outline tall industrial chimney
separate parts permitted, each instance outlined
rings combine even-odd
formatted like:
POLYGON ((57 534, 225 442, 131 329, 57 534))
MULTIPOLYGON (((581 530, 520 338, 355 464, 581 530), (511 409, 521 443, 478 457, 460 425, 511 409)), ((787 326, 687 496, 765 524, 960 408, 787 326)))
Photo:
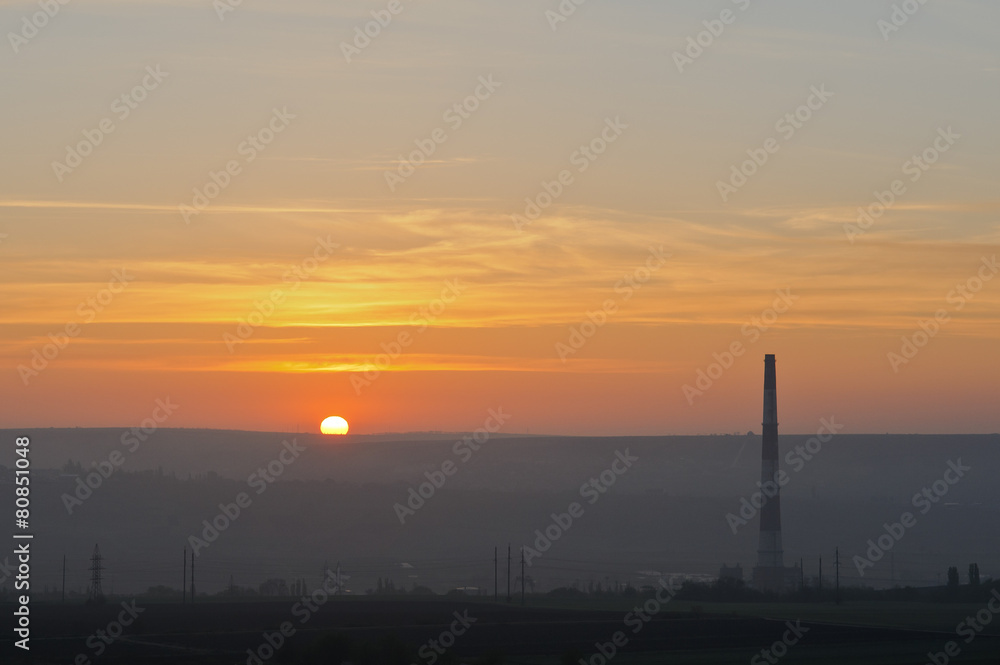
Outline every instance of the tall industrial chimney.
POLYGON ((777 413, 775 356, 768 353, 765 357, 762 435, 761 492, 766 487, 772 490, 773 496, 769 497, 764 493, 764 502, 760 514, 760 528, 757 567, 754 572, 754 580, 758 588, 768 591, 780 591, 784 589, 785 581, 781 532, 780 498, 776 476, 779 468, 778 428, 777 413))

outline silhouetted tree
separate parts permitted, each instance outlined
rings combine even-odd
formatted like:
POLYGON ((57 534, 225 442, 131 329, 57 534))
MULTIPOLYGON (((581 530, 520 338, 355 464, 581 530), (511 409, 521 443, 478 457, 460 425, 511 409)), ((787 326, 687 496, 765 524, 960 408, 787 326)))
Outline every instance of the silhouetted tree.
POLYGON ((969 565, 969 582, 970 586, 975 587, 980 587, 980 577, 979 568, 977 563, 973 563, 969 565))
POLYGON ((958 568, 954 566, 948 568, 948 580, 947 585, 949 589, 957 589, 959 585, 960 581, 959 575, 958 568))
POLYGON ((164 585, 150 586, 143 595, 148 597, 159 598, 177 597, 181 596, 181 591, 164 585))

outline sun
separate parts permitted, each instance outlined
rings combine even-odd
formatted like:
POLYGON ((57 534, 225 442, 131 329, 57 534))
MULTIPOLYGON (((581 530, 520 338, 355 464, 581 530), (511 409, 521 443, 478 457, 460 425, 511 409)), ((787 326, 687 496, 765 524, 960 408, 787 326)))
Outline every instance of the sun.
POLYGON ((321 431, 323 434, 334 435, 344 435, 348 433, 349 425, 345 419, 339 416, 332 416, 325 419, 321 425, 321 431))

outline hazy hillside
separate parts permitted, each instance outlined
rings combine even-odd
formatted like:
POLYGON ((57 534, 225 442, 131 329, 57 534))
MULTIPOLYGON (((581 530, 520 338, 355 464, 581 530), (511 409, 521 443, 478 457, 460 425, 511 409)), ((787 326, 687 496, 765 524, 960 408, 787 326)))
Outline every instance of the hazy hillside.
MULTIPOLYGON (((606 437, 523 437, 495 436, 477 450, 459 456, 452 450, 463 434, 426 435, 417 441, 405 435, 332 438, 317 435, 224 431, 162 429, 138 444, 126 430, 96 429, 47 429, 31 431, 34 465, 40 468, 60 468, 71 458, 87 466, 107 458, 113 450, 122 450, 124 471, 161 470, 183 478, 213 472, 228 478, 243 479, 273 459, 284 442, 294 439, 303 447, 302 462, 290 465, 281 479, 329 479, 352 483, 421 483, 425 474, 451 459, 459 469, 448 481, 448 487, 535 491, 576 490, 586 479, 609 466, 617 450, 629 449, 638 460, 616 492, 661 492, 682 496, 739 496, 753 491, 759 478, 760 436, 606 437)), ((782 460, 790 454, 802 461, 801 472, 789 467, 791 478, 786 493, 857 498, 887 497, 903 501, 942 475, 949 459, 960 458, 974 469, 963 482, 963 487, 987 502, 1000 464, 1000 435, 840 435, 833 437, 810 461, 800 457, 794 448, 805 444, 809 436, 783 435, 780 439, 782 460)), ((14 431, 2 432, 10 439, 14 431)))
MULTIPOLYGON (((754 564, 757 522, 752 517, 734 534, 726 519, 755 490, 759 472, 758 437, 499 438, 486 443, 465 462, 452 451, 456 435, 443 440, 397 441, 363 437, 334 441, 313 435, 162 430, 132 453, 122 448, 121 431, 72 429, 31 431, 35 473, 32 523, 38 542, 36 580, 56 587, 63 553, 68 557, 70 588, 83 588, 93 544, 100 543, 112 585, 137 591, 156 584, 180 587, 182 551, 192 536, 204 537, 204 523, 244 491, 253 503, 198 555, 199 589, 214 593, 230 583, 253 586, 270 577, 318 579, 325 562, 341 561, 357 592, 374 586, 377 576, 444 589, 464 585, 492 586, 494 546, 535 546, 536 536, 575 500, 585 512, 527 571, 541 589, 591 580, 640 580, 647 570, 713 575, 722 563, 754 564), (122 451, 123 464, 79 505, 71 500, 79 485, 79 473, 42 472, 74 459, 87 466, 107 460, 114 449, 122 451), (455 470, 424 504, 400 521, 395 505, 407 503, 409 492, 450 459, 455 470), (580 485, 602 474, 625 449, 636 459, 593 504, 580 494, 580 485), (284 439, 296 438, 304 449, 271 485, 249 475, 280 458, 284 439)), ((791 465, 782 505, 787 564, 805 556, 808 575, 815 575, 820 555, 830 580, 834 547, 841 547, 844 582, 860 581, 851 560, 905 511, 916 512, 910 497, 941 479, 950 459, 972 468, 948 492, 860 582, 934 584, 949 566, 979 562, 983 576, 1000 576, 1000 534, 986 527, 1000 519, 995 481, 1000 465, 1000 439, 995 436, 837 436, 797 472, 791 465)), ((806 438, 789 435, 781 440, 783 458, 806 438)), ((11 491, 9 469, 2 474, 6 494, 11 491)))

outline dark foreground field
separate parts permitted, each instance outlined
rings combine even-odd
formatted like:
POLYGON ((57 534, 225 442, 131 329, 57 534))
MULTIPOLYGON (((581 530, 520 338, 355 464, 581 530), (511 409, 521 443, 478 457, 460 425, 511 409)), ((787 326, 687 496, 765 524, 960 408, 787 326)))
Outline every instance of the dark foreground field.
POLYGON ((920 605, 837 607, 790 605, 676 605, 651 617, 647 624, 635 618, 626 626, 629 609, 536 607, 487 603, 475 598, 411 599, 337 598, 307 617, 295 600, 268 602, 206 602, 193 605, 138 603, 139 618, 109 644, 92 635, 110 625, 123 611, 119 601, 96 608, 74 605, 36 604, 31 608, 32 628, 30 656, 14 648, 10 633, 12 605, 0 606, 5 623, 0 661, 66 665, 167 663, 172 664, 257 663, 247 651, 255 651, 268 663, 364 664, 430 663, 431 648, 419 649, 449 630, 458 613, 476 620, 435 663, 530 663, 538 665, 585 661, 600 665, 603 658, 594 656, 599 642, 609 654, 614 633, 621 631, 628 641, 612 659, 621 664, 686 663, 767 663, 761 652, 786 636, 797 642, 775 651, 781 663, 880 664, 920 665, 928 662, 928 652, 939 653, 953 640, 962 652, 950 661, 963 665, 1000 663, 1000 639, 994 626, 968 643, 954 633, 953 616, 964 616, 963 608, 920 605), (274 636, 283 622, 289 622, 294 632, 272 655, 264 634, 274 636), (800 618, 801 639, 788 630, 800 618), (904 625, 898 619, 904 613, 910 617, 904 625), (921 628, 892 627, 919 624, 921 628))

